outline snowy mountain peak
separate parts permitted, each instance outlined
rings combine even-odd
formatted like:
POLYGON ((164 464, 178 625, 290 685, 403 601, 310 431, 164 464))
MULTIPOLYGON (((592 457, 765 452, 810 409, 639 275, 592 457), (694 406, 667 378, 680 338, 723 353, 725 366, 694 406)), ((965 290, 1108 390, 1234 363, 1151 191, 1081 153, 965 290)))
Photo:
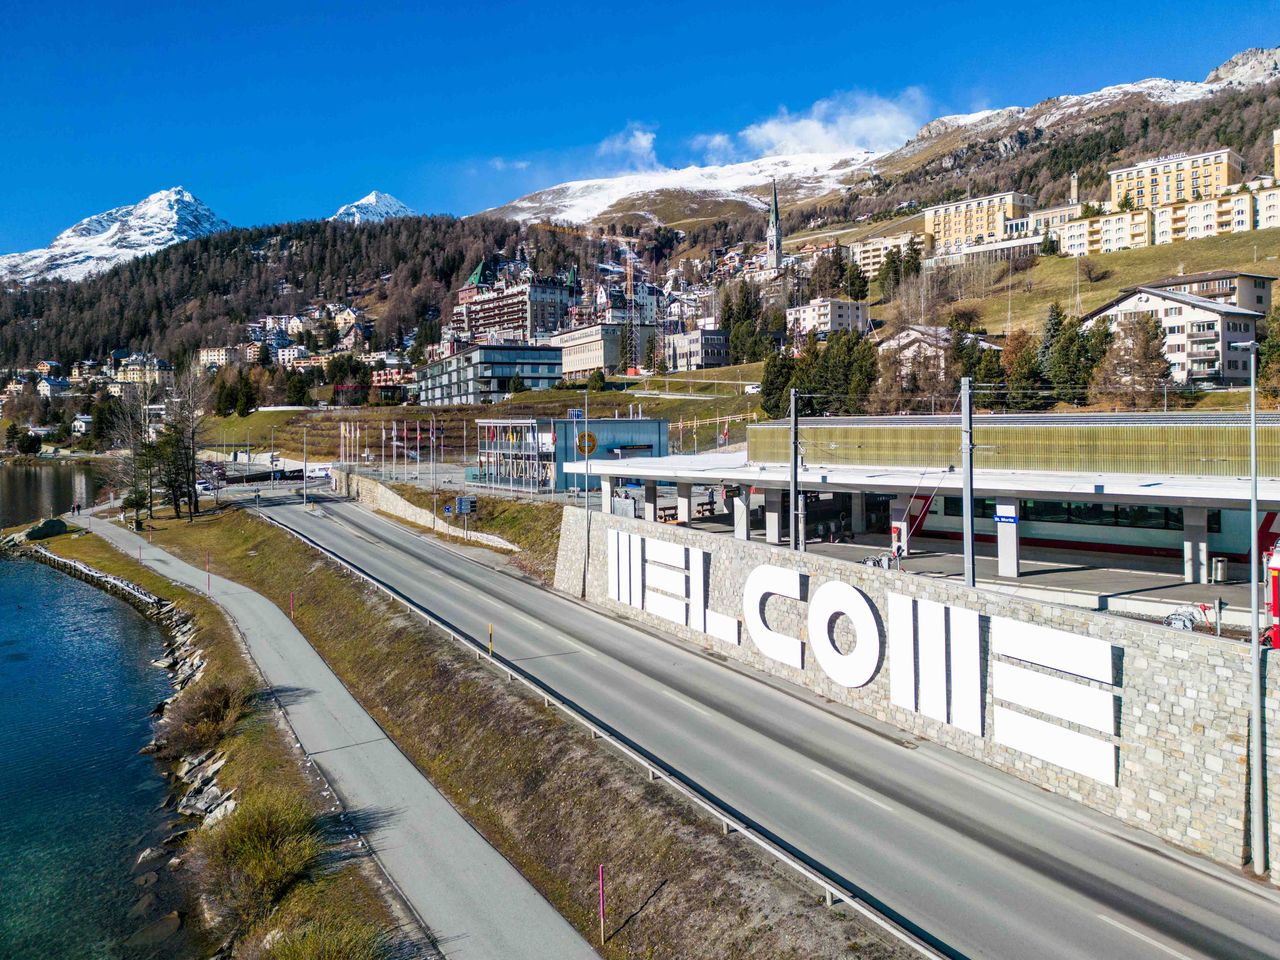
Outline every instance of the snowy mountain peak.
POLYGON ((229 229, 229 224, 217 217, 212 210, 183 187, 178 186, 152 194, 137 203, 118 207, 84 219, 59 234, 48 247, 27 252, 0 256, 0 279, 22 282, 44 279, 79 280, 136 257, 156 252, 172 244, 229 229))
POLYGON ((417 216, 417 213, 405 204, 389 194, 374 190, 360 200, 341 206, 329 220, 355 224, 370 223, 379 223, 391 218, 417 216))
POLYGON ((1255 48, 1239 53, 1209 73, 1204 82, 1151 78, 1108 86, 1093 92, 1060 96, 1044 100, 1031 107, 1013 107, 938 118, 923 126, 912 141, 912 145, 961 129, 975 135, 1007 126, 1030 125, 1046 128, 1065 120, 1105 108, 1114 108, 1128 101, 1146 101, 1157 104, 1175 104, 1204 99, 1231 87, 1242 87, 1266 84, 1280 79, 1280 48, 1255 48))
POLYGON ((1236 55, 1211 72, 1206 79, 1205 84, 1230 83, 1241 85, 1250 85, 1267 83, 1280 78, 1280 48, 1251 48, 1236 55))

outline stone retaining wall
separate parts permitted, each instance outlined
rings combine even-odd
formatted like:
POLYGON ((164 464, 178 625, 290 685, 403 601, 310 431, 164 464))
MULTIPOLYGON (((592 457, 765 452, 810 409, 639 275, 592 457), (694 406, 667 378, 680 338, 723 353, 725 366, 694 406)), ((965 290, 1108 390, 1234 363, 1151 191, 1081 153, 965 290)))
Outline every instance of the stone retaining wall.
POLYGON ((350 497, 375 509, 441 533, 499 549, 518 551, 518 546, 498 536, 472 530, 466 531, 439 518, 428 509, 414 505, 376 479, 334 469, 331 473, 334 483, 334 489, 341 495, 350 497))
MULTIPOLYGON (((593 513, 585 595, 595 605, 619 611, 677 637, 805 687, 827 697, 1222 862, 1237 866, 1248 859, 1247 770, 1249 658, 1246 644, 1066 606, 1026 600, 949 581, 885 570, 710 533, 593 513), (924 611, 928 601, 977 614, 981 677, 981 734, 890 702, 891 657, 885 652, 870 682, 853 688, 835 683, 816 661, 808 635, 807 599, 828 580, 853 585, 871 603, 883 638, 889 592, 910 598, 908 609, 924 611), (672 620, 672 605, 651 610, 610 598, 610 531, 644 537, 706 552, 705 609, 731 619, 737 644, 672 620), (1113 782, 1104 782, 996 741, 997 705, 1008 722, 1027 716, 1055 724, 1049 735, 1064 730, 1088 734, 1119 746, 1113 782), (1114 732, 1103 734, 1063 720, 1060 715, 998 700, 993 691, 993 671, 1041 672, 1060 688, 1098 690, 1114 696, 1117 716, 1114 732), (1038 625, 1060 631, 1054 643, 1069 643, 1069 634, 1110 643, 1115 682, 1109 685, 995 652, 992 645, 992 618, 1001 618, 1004 636, 1038 625), (769 594, 761 604, 769 629, 804 642, 800 668, 762 654, 745 625, 743 595, 748 573, 765 564, 807 576, 805 600, 769 594)), ((565 508, 554 586, 569 593, 582 596, 585 555, 583 510, 565 508)), ((1268 717, 1280 708, 1280 683, 1267 676, 1268 717)), ((835 620, 836 649, 848 652, 854 634, 835 620)), ((947 697, 952 697, 954 652, 947 654, 947 697)), ((1270 825, 1271 847, 1280 856, 1280 829, 1270 825)), ((916 672, 924 655, 924 628, 920 626, 916 672)), ((1280 762, 1280 752, 1268 743, 1269 763, 1280 762)))

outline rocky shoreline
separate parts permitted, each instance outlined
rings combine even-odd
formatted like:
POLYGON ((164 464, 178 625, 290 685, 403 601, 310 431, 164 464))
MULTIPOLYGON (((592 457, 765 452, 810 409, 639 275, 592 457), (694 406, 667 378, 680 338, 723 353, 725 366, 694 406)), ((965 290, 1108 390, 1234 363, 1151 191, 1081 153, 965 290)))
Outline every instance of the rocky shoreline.
MULTIPOLYGON (((200 902, 206 920, 212 919, 192 883, 181 872, 186 863, 184 850, 197 831, 208 828, 236 809, 235 788, 223 789, 217 775, 226 761, 225 750, 208 750, 182 756, 170 765, 156 759, 170 785, 162 809, 171 810, 177 815, 155 833, 164 835, 138 853, 132 868, 132 882, 141 893, 128 913, 129 919, 145 920, 121 945, 126 950, 150 951, 164 943, 167 951, 174 937, 186 929, 192 901, 200 902), (150 919, 163 906, 174 907, 150 919)), ((152 661, 153 666, 166 672, 174 692, 151 711, 154 735, 141 752, 154 755, 163 745, 161 725, 167 710, 188 686, 201 678, 208 663, 203 650, 196 645, 197 625, 193 616, 128 580, 98 571, 89 565, 57 555, 20 537, 9 537, 1 546, 7 551, 45 564, 124 600, 163 629, 168 637, 163 656, 152 661)), ((230 956, 231 943, 222 943, 211 953, 214 958, 230 956)))

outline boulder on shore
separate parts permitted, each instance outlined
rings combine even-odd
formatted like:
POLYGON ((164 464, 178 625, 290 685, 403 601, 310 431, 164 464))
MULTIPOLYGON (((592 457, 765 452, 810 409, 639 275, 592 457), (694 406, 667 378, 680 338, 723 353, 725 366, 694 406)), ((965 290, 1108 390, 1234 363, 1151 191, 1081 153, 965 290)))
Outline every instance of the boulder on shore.
POLYGON ((50 518, 40 522, 27 530, 24 535, 27 541, 37 541, 62 535, 67 532, 67 524, 59 518, 50 518))

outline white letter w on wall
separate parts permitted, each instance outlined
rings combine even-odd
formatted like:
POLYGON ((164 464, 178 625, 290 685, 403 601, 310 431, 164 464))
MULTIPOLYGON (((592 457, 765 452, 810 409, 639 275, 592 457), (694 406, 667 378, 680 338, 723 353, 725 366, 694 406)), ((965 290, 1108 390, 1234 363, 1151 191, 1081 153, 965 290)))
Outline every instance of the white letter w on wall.
POLYGON ((955 726, 979 736, 983 736, 983 706, 982 661, 979 638, 979 616, 976 612, 888 592, 888 621, 887 625, 890 699, 894 705, 955 726))

